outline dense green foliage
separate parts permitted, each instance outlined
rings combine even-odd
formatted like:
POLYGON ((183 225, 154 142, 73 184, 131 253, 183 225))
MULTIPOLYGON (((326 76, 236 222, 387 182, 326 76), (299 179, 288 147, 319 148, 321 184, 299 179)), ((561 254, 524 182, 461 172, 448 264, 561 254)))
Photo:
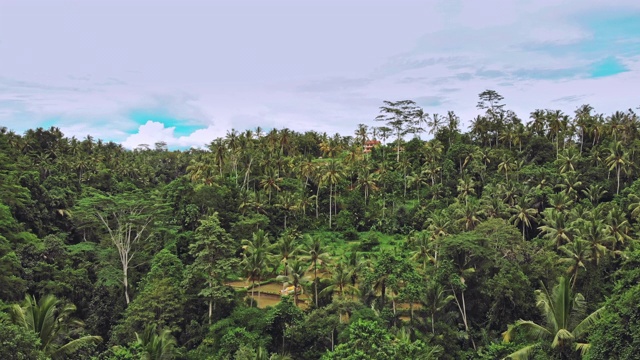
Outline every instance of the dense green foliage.
POLYGON ((65 137, 57 128, 29 130, 22 136, 3 128, 0 132, 0 359, 92 358, 99 359, 488 359, 500 358, 575 359, 633 358, 639 349, 640 256, 635 248, 640 230, 640 161, 640 120, 632 110, 602 116, 585 104, 571 116, 555 110, 535 110, 526 124, 504 105, 501 95, 489 90, 480 94, 479 113, 465 133, 456 114, 427 114, 412 101, 384 102, 375 126, 359 125, 353 136, 299 133, 286 129, 228 131, 226 137, 213 140, 206 150, 169 151, 163 142, 129 151, 114 143, 65 137))

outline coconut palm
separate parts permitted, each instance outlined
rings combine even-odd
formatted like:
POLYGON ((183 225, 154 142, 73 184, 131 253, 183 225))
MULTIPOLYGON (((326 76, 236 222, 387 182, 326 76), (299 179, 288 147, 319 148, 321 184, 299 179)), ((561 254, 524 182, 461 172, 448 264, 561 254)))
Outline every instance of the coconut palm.
POLYGON ((426 271, 428 263, 432 263, 436 261, 432 253, 432 245, 429 238, 428 234, 425 232, 420 232, 415 235, 410 244, 413 248, 411 252, 411 260, 420 265, 423 271, 426 271))
POLYGON ((510 171, 514 169, 516 165, 514 160, 510 157, 506 155, 504 155, 501 160, 501 161, 498 165, 498 169, 497 167, 498 172, 504 172, 505 174, 506 182, 508 186, 509 183, 509 179, 508 175, 510 171))
MULTIPOLYGON (((258 283, 262 278, 265 269, 267 265, 264 254, 256 252, 257 253, 252 253, 246 254, 240 264, 247 278, 247 281, 251 281, 252 284, 251 289, 251 306, 253 306, 255 284, 256 280, 258 283)), ((260 291, 258 295, 260 298, 260 291)))
POLYGON ((597 184, 592 184, 586 189, 581 191, 589 200, 593 206, 597 206, 599 201, 607 192, 608 191, 604 190, 602 186, 597 184))
POLYGON ((378 178, 377 174, 367 171, 359 175, 356 185, 356 189, 364 189, 364 201, 365 207, 367 204, 367 200, 370 194, 370 192, 379 190, 379 187, 377 185, 377 178, 378 178))
POLYGON ((578 153, 575 147, 570 147, 564 150, 559 156, 559 158, 555 161, 559 168, 561 174, 571 171, 575 171, 577 164, 580 159, 580 153, 578 153))
POLYGON ((435 318, 436 314, 440 312, 454 299, 453 295, 448 293, 448 292, 443 285, 437 282, 433 282, 430 286, 428 286, 425 292, 425 296, 422 302, 424 306, 427 310, 430 316, 431 328, 433 334, 435 334, 435 318))
POLYGON ((514 214, 509 221, 514 223, 517 226, 519 223, 522 227, 522 232, 523 240, 525 240, 525 232, 526 228, 530 228, 532 223, 535 219, 535 215, 537 214, 537 210, 530 207, 525 197, 520 197, 519 201, 512 210, 514 214))
POLYGON ((600 259, 605 255, 607 250, 606 245, 614 239, 608 232, 603 222, 597 219, 592 219, 589 221, 583 221, 578 224, 575 231, 577 236, 581 239, 587 242, 590 253, 589 257, 596 266, 600 259))
POLYGON ((306 254, 300 259, 311 262, 311 268, 313 268, 314 274, 314 284, 315 302, 316 308, 318 305, 318 285, 317 276, 318 264, 325 263, 329 261, 329 254, 325 250, 319 238, 312 238, 308 235, 305 235, 305 244, 302 250, 302 254, 306 254))
POLYGON ((561 211, 552 208, 548 208, 543 211, 543 217, 542 221, 543 225, 539 227, 543 238, 550 239, 555 246, 558 247, 571 241, 572 237, 567 225, 568 215, 561 211))
POLYGON ((612 250, 616 250, 619 244, 624 245, 625 241, 631 240, 631 236, 629 234, 631 227, 628 221, 624 212, 620 208, 616 206, 607 214, 605 221, 606 228, 611 236, 612 244, 612 250))
POLYGON ((630 164, 628 158, 628 154, 625 150, 623 146, 621 140, 616 142, 612 143, 609 149, 609 156, 605 159, 606 163, 609 168, 609 171, 615 171, 617 180, 616 194, 619 194, 620 186, 621 171, 626 169, 630 164))
POLYGON ((276 279, 289 285, 294 287, 294 303, 297 307, 298 305, 299 294, 298 289, 301 289, 308 282, 304 279, 307 266, 303 263, 296 260, 287 266, 286 275, 279 275, 276 279))
POLYGON ((549 194, 548 199, 549 205, 554 209, 561 212, 565 212, 573 203, 573 201, 570 197, 566 192, 558 192, 560 193, 549 194))
POLYGON ((343 177, 344 173, 342 168, 337 160, 332 159, 325 165, 324 172, 321 177, 321 183, 329 183, 329 226, 331 229, 332 223, 332 206, 335 207, 335 204, 332 205, 332 192, 334 204, 337 200, 337 185, 343 177))
POLYGON ((580 269, 586 270, 586 265, 585 265, 590 258, 588 244, 589 243, 579 238, 572 242, 558 248, 565 256, 558 261, 558 263, 568 265, 567 273, 571 275, 572 285, 572 290, 575 286, 580 269))
POLYGON ((72 304, 66 303, 52 295, 45 295, 37 301, 34 296, 26 295, 24 301, 21 305, 17 304, 12 305, 9 310, 13 323, 27 330, 35 333, 40 338, 40 349, 48 356, 54 359, 61 359, 72 354, 84 346, 101 342, 102 338, 98 336, 82 336, 69 341, 70 337, 75 334, 85 325, 80 321, 70 316, 77 308, 72 304))
POLYGON ((136 337, 136 342, 141 348, 141 360, 167 360, 174 359, 176 355, 176 339, 171 334, 170 330, 166 329, 163 330, 158 333, 156 329, 156 324, 153 324, 146 327, 142 334, 135 333, 136 337))
POLYGON ((260 229, 252 234, 252 240, 243 239, 241 243, 245 253, 252 254, 258 254, 264 257, 264 256, 268 251, 270 247, 270 242, 268 234, 264 230, 260 229))
POLYGON ((514 325, 509 325, 508 330, 502 334, 504 342, 510 342, 517 330, 521 329, 527 337, 539 341, 518 350, 507 357, 514 360, 528 359, 540 345, 542 341, 551 341, 551 348, 561 351, 580 351, 582 355, 588 351, 589 345, 584 342, 589 327, 599 318, 603 307, 586 316, 584 314, 586 303, 582 294, 572 292, 568 279, 561 277, 550 293, 546 287, 536 291, 536 304, 544 320, 543 325, 525 320, 518 320, 514 325))
POLYGON ((460 197, 465 199, 465 204, 469 203, 468 202, 468 196, 476 194, 475 189, 475 183, 472 177, 467 174, 462 178, 458 180, 458 184, 457 189, 459 196, 460 197))
POLYGON ((284 266, 284 275, 287 276, 288 266, 288 262, 291 258, 295 256, 300 249, 300 245, 298 243, 298 238, 293 234, 289 233, 285 233, 276 243, 271 246, 271 250, 273 251, 274 262, 278 264, 282 263, 284 266))
POLYGON ((339 298, 343 299, 345 294, 358 294, 358 288, 352 283, 353 271, 355 269, 350 269, 346 264, 338 263, 338 265, 333 269, 331 274, 331 278, 329 279, 330 285, 328 286, 319 293, 322 295, 334 293, 338 293, 339 298))

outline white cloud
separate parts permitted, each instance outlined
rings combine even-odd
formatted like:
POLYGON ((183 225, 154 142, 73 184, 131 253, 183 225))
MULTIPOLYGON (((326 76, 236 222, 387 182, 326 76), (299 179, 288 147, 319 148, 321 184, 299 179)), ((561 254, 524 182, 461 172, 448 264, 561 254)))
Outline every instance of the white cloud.
POLYGON ((167 127, 162 123, 149 120, 147 123, 140 126, 137 133, 128 136, 121 144, 126 148, 133 149, 145 144, 153 148, 156 142, 165 142, 169 148, 202 148, 216 138, 225 136, 225 129, 214 125, 211 125, 206 128, 197 130, 186 136, 175 137, 175 127, 167 127))

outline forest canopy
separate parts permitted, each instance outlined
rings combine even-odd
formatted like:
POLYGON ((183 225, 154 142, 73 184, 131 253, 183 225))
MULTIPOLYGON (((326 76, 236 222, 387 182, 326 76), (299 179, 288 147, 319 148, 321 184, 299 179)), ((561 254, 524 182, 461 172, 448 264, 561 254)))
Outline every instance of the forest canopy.
POLYGON ((479 94, 478 113, 465 132, 456 113, 429 114, 411 100, 385 101, 370 124, 359 124, 351 135, 272 129, 229 130, 224 138, 213 139, 204 149, 168 150, 164 142, 129 150, 116 143, 87 138, 66 137, 57 127, 31 129, 22 134, 0 128, 0 359, 438 359, 594 359, 629 358, 638 352, 640 333, 637 303, 640 253, 636 248, 640 225, 640 120, 632 108, 602 115, 586 104, 571 114, 551 109, 536 109, 525 120, 510 110, 499 93, 489 89, 479 94))

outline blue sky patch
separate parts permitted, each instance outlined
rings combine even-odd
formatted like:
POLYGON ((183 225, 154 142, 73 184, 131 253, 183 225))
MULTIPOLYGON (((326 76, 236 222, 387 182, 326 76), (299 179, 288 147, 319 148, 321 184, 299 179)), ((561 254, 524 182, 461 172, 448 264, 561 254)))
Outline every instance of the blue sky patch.
POLYGON ((608 57, 593 64, 592 63, 591 76, 593 78, 597 78, 611 76, 621 73, 629 71, 630 70, 615 57, 608 57))

